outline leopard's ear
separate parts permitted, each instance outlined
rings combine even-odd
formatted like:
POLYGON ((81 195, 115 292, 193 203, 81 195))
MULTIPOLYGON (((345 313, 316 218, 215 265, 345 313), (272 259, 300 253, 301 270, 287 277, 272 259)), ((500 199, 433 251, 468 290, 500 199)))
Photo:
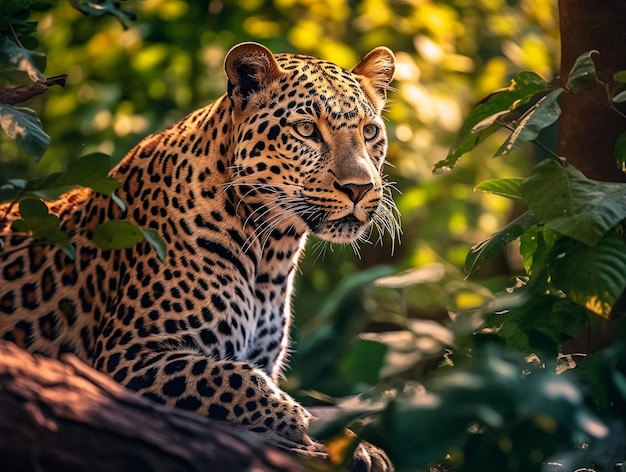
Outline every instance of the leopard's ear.
POLYGON ((227 54, 224 67, 228 78, 228 95, 232 98, 235 93, 245 102, 251 93, 257 92, 264 82, 267 82, 279 77, 282 71, 271 51, 264 46, 260 44, 252 42, 246 42, 234 46, 227 54))
POLYGON ((363 77, 373 86, 375 92, 379 98, 386 99, 386 92, 393 78, 395 67, 395 58, 392 51, 386 47, 381 46, 374 49, 367 54, 350 72, 363 77))

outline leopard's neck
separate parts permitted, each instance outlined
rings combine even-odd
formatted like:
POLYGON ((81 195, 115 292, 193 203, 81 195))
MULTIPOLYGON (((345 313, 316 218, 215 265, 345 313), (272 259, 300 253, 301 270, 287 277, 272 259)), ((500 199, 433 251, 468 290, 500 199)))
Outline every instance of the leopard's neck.
POLYGON ((270 234, 257 224, 255 209, 242 202, 236 187, 232 185, 235 171, 231 163, 234 144, 230 101, 224 96, 215 102, 191 114, 171 127, 147 137, 132 150, 128 154, 113 171, 113 175, 123 181, 118 193, 129 206, 127 217, 141 225, 149 225, 151 220, 164 216, 166 212, 187 217, 199 215, 203 218, 208 218, 218 211, 225 213, 221 218, 229 218, 229 228, 239 232, 244 241, 233 241, 245 252, 254 252, 261 259, 264 246, 273 239, 280 239, 285 250, 295 251, 300 245, 303 236, 288 226, 274 229, 270 234), (147 198, 167 192, 172 196, 164 202, 163 209, 142 208, 142 202, 136 200, 138 195, 147 198))
POLYGON ((265 367, 271 375, 277 376, 282 367, 287 346, 290 321, 290 302, 296 270, 307 237, 288 228, 265 231, 254 222, 254 210, 242 202, 235 186, 231 185, 234 171, 229 162, 233 147, 231 132, 233 128, 228 99, 223 97, 214 103, 187 116, 184 120, 161 132, 148 137, 127 155, 112 174, 123 181, 118 194, 127 204, 126 217, 143 227, 149 227, 158 231, 166 242, 169 260, 167 265, 191 263, 188 259, 194 259, 198 265, 209 264, 216 253, 223 259, 231 261, 231 268, 249 285, 255 300, 254 306, 246 307, 250 312, 248 330, 250 334, 248 360, 265 367), (255 352, 254 347, 268 341, 255 338, 260 335, 272 338, 277 343, 274 358, 267 358, 268 351, 255 352))

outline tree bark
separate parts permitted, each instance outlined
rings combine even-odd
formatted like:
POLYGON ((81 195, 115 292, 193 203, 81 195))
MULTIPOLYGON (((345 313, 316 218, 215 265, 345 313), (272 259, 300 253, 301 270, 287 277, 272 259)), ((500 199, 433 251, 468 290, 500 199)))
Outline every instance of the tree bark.
MULTIPOLYGON (((616 182, 626 182, 626 175, 617 166, 614 155, 615 144, 619 135, 626 130, 626 121, 609 108, 606 90, 601 85, 592 90, 576 95, 565 93, 561 95, 561 113, 557 152, 589 178, 597 180, 616 182)), ((613 90, 616 85, 612 77, 615 72, 626 69, 626 55, 623 50, 626 43, 626 29, 623 24, 626 13, 626 0, 559 0, 559 11, 561 42, 561 59, 560 76, 565 81, 578 56, 593 49, 599 52, 593 56, 598 78, 613 90)), ((596 329, 588 328, 583 335, 563 348, 566 353, 595 352, 611 343, 611 321, 600 320, 596 329)), ((626 298, 624 293, 613 308, 613 317, 622 316, 626 311, 626 298)), ((617 106, 623 113, 626 107, 617 106)))
MULTIPOLYGON (((562 94, 561 103, 562 113, 560 119, 558 153, 566 159, 589 178, 603 181, 626 182, 626 175, 618 169, 614 156, 614 147, 618 135, 626 129, 626 121, 608 107, 606 93, 603 87, 599 86, 593 90, 578 95, 562 94)), ((560 76, 565 81, 578 56, 593 49, 599 51, 593 57, 599 79, 614 89, 613 74, 620 70, 626 70, 626 56, 624 49, 626 42, 626 29, 623 22, 626 17, 626 0, 559 0, 559 10, 561 37, 561 59, 560 76)))
POLYGON ((219 422, 155 403, 136 396, 109 378, 85 365, 73 356, 64 357, 63 362, 29 354, 8 342, 0 341, 0 470, 13 472, 32 471, 59 472, 218 471, 302 471, 306 470, 295 458, 262 442, 256 435, 225 422, 219 422))

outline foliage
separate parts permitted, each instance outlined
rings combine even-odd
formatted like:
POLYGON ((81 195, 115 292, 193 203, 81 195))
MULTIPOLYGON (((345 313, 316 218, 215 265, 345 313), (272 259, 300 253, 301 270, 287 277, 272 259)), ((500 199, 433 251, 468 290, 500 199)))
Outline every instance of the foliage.
MULTIPOLYGON (((24 47, 23 43, 32 45, 33 50, 39 42, 33 37, 38 22, 26 21, 30 15, 29 8, 50 8, 48 2, 23 2, 17 1, 4 4, 0 10, 0 69, 10 82, 12 77, 20 77, 24 75, 33 82, 41 82, 45 80, 43 73, 46 64, 44 55, 24 47)), ((5 133, 12 139, 17 141, 36 162, 40 159, 50 143, 50 138, 42 129, 41 123, 34 111, 29 108, 19 108, 6 103, 0 103, 0 122, 5 133)))
POLYGON ((557 452, 570 449, 573 442, 581 443, 608 436, 608 428, 585 406, 582 394, 571 380, 505 352, 502 346, 492 340, 484 340, 476 347, 471 365, 454 369, 430 379, 425 383, 426 391, 421 386, 409 383, 396 388, 388 388, 382 393, 374 391, 341 403, 341 413, 328 422, 314 424, 314 434, 330 440, 331 444, 342 436, 344 427, 367 415, 368 421, 358 435, 381 446, 390 454, 399 470, 411 470, 435 461, 449 452, 452 463, 460 466, 460 470, 526 470, 540 470, 541 463, 557 452), (532 441, 527 440, 530 433, 532 441))
MULTIPOLYGON (((549 85, 539 76, 533 72, 524 71, 516 75, 508 88, 497 91, 475 107, 465 120, 459 132, 459 138, 456 144, 452 147, 445 160, 436 163, 434 169, 436 173, 452 169, 461 155, 471 150, 501 127, 501 122, 513 113, 513 111, 526 104, 536 95, 545 91, 549 85)), ((522 144, 524 136, 512 133, 509 139, 509 145, 499 149, 496 155, 501 155, 511 150, 514 143, 522 144)), ((541 100, 527 112, 528 119, 534 115, 534 110, 540 107, 541 100)), ((529 126, 524 126, 519 129, 528 133, 529 126)), ((526 140, 535 138, 537 133, 529 135, 526 140)), ((553 104, 555 99, 551 99, 548 104, 553 104)), ((547 115, 547 112, 536 115, 547 115)), ((533 130, 531 126, 530 134, 533 130)))
MULTIPOLYGON (((481 309, 459 312, 446 328, 423 321, 408 320, 401 315, 422 302, 421 293, 439 292, 442 298, 438 302, 453 307, 457 294, 477 288, 443 263, 397 275, 383 277, 368 288, 362 285, 381 274, 362 273, 361 283, 348 290, 339 287, 328 302, 330 307, 325 316, 338 321, 344 314, 354 321, 359 315, 382 316, 387 309, 397 314, 384 318, 405 326, 403 331, 363 334, 346 347, 343 335, 355 336, 359 327, 352 331, 339 324, 328 326, 336 336, 316 335, 321 326, 307 328, 305 350, 294 354, 302 371, 315 367, 316 360, 326 367, 324 381, 303 378, 303 385, 314 385, 333 395, 349 395, 336 403, 341 412, 332 419, 314 423, 313 433, 326 440, 332 450, 341 452, 334 457, 338 464, 348 459, 354 440, 342 430, 348 425, 359 433, 359 437, 384 447, 400 471, 430 470, 447 455, 447 466, 457 470, 545 471, 550 463, 572 471, 585 466, 605 471, 621 459, 624 441, 623 424, 614 418, 626 418, 625 364, 624 322, 615 333, 615 343, 612 348, 589 358, 579 367, 557 375, 555 371, 572 367, 566 359, 557 359, 556 346, 579 334, 587 319, 586 311, 576 303, 565 299, 546 301, 547 295, 536 300, 518 290, 504 296, 492 297, 484 290, 478 291, 487 302, 481 309), (476 336, 484 319, 482 311, 499 310, 498 317, 507 319, 496 333, 476 336), (355 299, 355 289, 368 291, 361 306, 355 299), (423 369, 433 369, 443 350, 445 361, 434 374, 423 369), (347 365, 356 366, 349 376, 343 373, 347 365), (518 309, 502 313, 499 309, 516 305, 518 309), (370 370, 358 367, 359 363, 370 365, 370 370), (541 357, 527 353, 540 352, 541 357)), ((318 401, 327 402, 333 399, 309 392, 318 401)))
POLYGON ((30 109, 26 108, 20 108, 7 104, 0 104, 0 120, 3 129, 8 136, 18 142, 23 149, 35 160, 39 160, 47 148, 50 142, 50 137, 42 130, 40 121, 30 109))
MULTIPOLYGON (((72 251, 67 238, 39 199, 50 199, 69 187, 86 186, 115 198, 115 183, 106 177, 111 161, 116 162, 145 134, 162 128, 225 91, 222 63, 227 49, 239 40, 259 40, 275 51, 294 51, 321 56, 349 68, 371 48, 384 43, 397 53, 397 74, 388 109, 390 179, 396 180, 405 236, 393 258, 379 248, 362 247, 360 262, 348 251, 312 243, 297 284, 295 353, 285 386, 306 402, 335 402, 331 397, 362 395, 340 403, 342 413, 329 424, 317 426, 333 445, 351 443, 340 431, 356 419, 368 419, 361 435, 387 448, 402 471, 422 468, 446 455, 459 470, 540 470, 541 462, 560 452, 557 462, 576 468, 593 464, 606 467, 617 459, 598 452, 611 439, 622 445, 624 408, 623 340, 560 376, 553 375, 558 349, 598 314, 605 317, 624 286, 623 186, 590 180, 562 160, 553 157, 529 169, 535 156, 524 143, 547 133, 545 128, 559 118, 558 97, 565 93, 581 94, 597 85, 591 52, 581 57, 562 88, 550 85, 559 45, 554 3, 548 0, 419 2, 274 0, 190 2, 178 1, 113 2, 24 0, 20 10, 0 10, 1 67, 15 67, 18 47, 21 69, 2 75, 3 86, 40 81, 45 70, 68 74, 67 89, 52 91, 28 103, 40 118, 9 104, 0 109, 29 133, 22 141, 33 158, 26 160, 10 138, 0 141, 0 197, 25 209, 17 229, 72 251), (517 239, 520 247, 519 266, 500 255, 517 239), (472 104, 521 69, 512 82, 469 110, 472 104), (515 271, 525 271, 507 293, 497 295, 515 271), (528 210, 507 224, 512 205, 526 205, 528 210), (485 277, 480 284, 467 280, 461 269, 485 277), (479 157, 489 153, 508 158, 485 161, 479 157), (47 146, 39 119, 53 140, 47 146), (531 352, 539 356, 537 364, 526 362, 531 352), (508 130, 502 145, 493 138, 508 130), (491 336, 473 336, 481 328, 491 336), (454 321, 442 325, 449 311, 454 321), (428 394, 414 382, 423 381, 428 394), (50 51, 46 58, 37 49, 50 51)), ((96 230, 95 240, 104 248, 132 245, 145 238, 164 254, 158 234, 116 221, 96 230)), ((616 143, 617 165, 626 167, 626 131, 616 143)), ((626 100, 626 91, 609 94, 611 106, 626 100)), ((626 84, 626 71, 614 78, 626 84)))
MULTIPOLYGON (((75 249, 68 234, 62 229, 60 219, 49 212, 47 207, 39 198, 49 200, 55 199, 66 190, 76 187, 86 187, 105 195, 111 196, 123 210, 125 205, 114 193, 120 183, 109 175, 110 157, 101 153, 92 153, 70 163, 66 171, 51 174, 46 177, 27 180, 0 178, 0 200, 10 201, 9 208, 18 203, 21 218, 12 222, 11 228, 18 233, 26 233, 36 241, 52 243, 60 247, 71 259, 75 258, 75 249)), ((30 44, 36 43, 31 35, 35 32, 37 22, 25 21, 31 13, 31 9, 44 11, 50 7, 49 2, 29 1, 4 4, 0 12, 0 63, 11 78, 15 72, 23 72, 37 85, 45 84, 46 78, 43 74, 46 64, 44 54, 24 48, 23 43, 30 44)), ((0 123, 9 138, 17 142, 35 162, 39 161, 50 143, 50 138, 42 129, 41 122, 34 110, 0 102, 0 123)), ((148 229, 142 229, 127 221, 114 220, 99 226, 95 229, 93 242, 103 250, 129 248, 142 241, 147 241, 155 247, 160 258, 165 259, 165 245, 158 232, 148 229)), ((93 2, 82 0, 71 3, 83 13, 110 14, 119 18, 133 18, 134 15, 123 12, 112 2, 93 2)), ((0 224, 4 223, 5 215, 0 218, 0 224)), ((18 90, 20 86, 8 90, 18 90)))
MULTIPOLYGON (((535 299, 547 293, 558 299, 566 297, 595 314, 608 318, 614 304, 626 287, 625 265, 626 261, 622 222, 626 217, 626 185, 595 181, 587 178, 563 159, 555 156, 536 165, 525 179, 497 179, 482 184, 477 188, 525 203, 529 210, 492 237, 472 248, 466 261, 466 269, 470 274, 482 260, 518 237, 523 241, 520 248, 532 293, 528 298, 535 299)), ((473 126, 465 125, 461 130, 459 143, 451 149, 445 165, 453 165, 460 155, 477 144, 487 128, 495 125, 509 128, 512 132, 503 146, 519 145, 535 138, 540 130, 552 124, 560 113, 557 102, 547 97, 555 97, 564 92, 576 94, 589 90, 599 84, 590 52, 579 57, 569 75, 564 88, 552 87, 545 83, 541 89, 536 86, 542 81, 520 81, 520 74, 513 79, 510 87, 491 96, 484 105, 478 107, 469 114, 466 123, 480 122, 473 126), (522 98, 514 101, 504 101, 499 97, 510 95, 513 88, 522 98), (485 117, 482 108, 493 102, 490 115, 485 117), (535 103, 522 112, 519 107, 529 102, 535 103)))
POLYGON ((444 155, 465 112, 476 99, 518 67, 531 67, 550 78, 558 47, 553 2, 546 0, 524 0, 522 8, 500 0, 470 4, 463 0, 446 2, 320 1, 193 2, 153 0, 149 2, 122 2, 123 9, 137 14, 138 22, 123 30, 114 16, 84 17, 67 2, 58 2, 50 12, 39 16, 41 49, 49 51, 46 70, 68 74, 66 90, 52 92, 33 103, 55 143, 36 166, 21 157, 8 140, 2 143, 2 176, 22 179, 64 170, 68 161, 86 153, 99 152, 111 155, 115 164, 142 136, 167 126, 203 103, 208 103, 224 92, 223 57, 232 44, 245 40, 259 41, 276 51, 295 51, 321 56, 349 68, 368 50, 384 43, 397 53, 398 69, 388 112, 391 139, 388 171, 402 192, 395 195, 406 227, 411 229, 392 258, 389 251, 363 246, 360 261, 348 250, 325 250, 320 262, 315 256, 305 259, 296 312, 312 317, 326 293, 344 277, 378 263, 393 263, 404 268, 433 261, 435 252, 459 266, 468 245, 494 229, 508 211, 508 203, 472 191, 475 181, 515 172, 512 166, 504 162, 498 167, 467 166, 461 171, 436 181, 430 174, 431 164, 444 155))
POLYGON ((134 13, 124 10, 119 5, 123 2, 108 0, 101 0, 97 1, 87 0, 70 0, 70 2, 74 8, 87 15, 99 16, 106 15, 110 15, 118 19, 123 26, 126 27, 125 20, 133 21, 137 18, 134 13))
MULTIPOLYGON (((529 209, 486 240, 474 246, 466 257, 465 271, 472 274, 485 259, 497 253, 517 238, 521 240, 519 247, 526 274, 506 293, 496 296, 478 308, 457 312, 457 321, 469 315, 483 319, 482 332, 492 334, 475 338, 456 324, 449 326, 454 335, 445 369, 423 381, 427 391, 417 391, 408 384, 362 395, 340 404, 341 413, 332 420, 318 424, 318 432, 331 443, 342 440, 342 427, 366 419, 359 436, 385 446, 401 471, 426 466, 446 453, 459 470, 547 470, 546 459, 562 467, 598 467, 604 470, 623 460, 626 394, 624 323, 618 329, 614 344, 601 353, 587 358, 576 368, 574 364, 559 367, 556 359, 565 341, 579 336, 593 316, 607 317, 626 286, 626 242, 624 236, 626 185, 590 180, 563 159, 554 155, 534 166, 526 178, 491 179, 476 188, 525 204, 529 209), (584 400, 580 385, 585 385, 596 415, 584 400), (525 353, 526 358, 511 359, 513 352, 525 353), (515 350, 506 352, 494 337, 515 350), (571 369, 559 376, 555 369, 571 369), (417 425, 428 425, 422 431, 417 425)), ((581 94, 599 85, 590 51, 579 58, 562 88, 551 86, 534 73, 522 72, 514 77, 509 87, 497 91, 470 111, 447 158, 435 165, 435 173, 451 166, 501 126, 511 132, 494 156, 501 156, 537 137, 538 133, 557 119, 560 113, 556 97, 562 93, 581 94)), ((617 92, 608 95, 607 106, 612 108, 617 92)))

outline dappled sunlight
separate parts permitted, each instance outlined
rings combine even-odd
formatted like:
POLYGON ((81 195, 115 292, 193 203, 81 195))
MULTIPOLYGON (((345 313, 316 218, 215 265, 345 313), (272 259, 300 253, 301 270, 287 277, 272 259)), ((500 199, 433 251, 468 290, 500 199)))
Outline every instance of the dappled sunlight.
POLYGON ((441 45, 432 40, 428 37, 424 35, 419 35, 414 39, 414 43, 417 51, 423 59, 432 64, 440 64, 444 57, 445 53, 441 45))
POLYGON ((110 126, 112 122, 112 117, 111 113, 107 110, 101 110, 94 115, 92 122, 91 120, 91 125, 97 130, 102 130, 110 126))
MULTIPOLYGON (((626 282, 623 271, 610 269, 626 262, 624 235, 625 190, 577 175, 566 160, 551 154, 557 135, 558 102, 581 97, 599 84, 590 53, 573 81, 560 75, 558 4, 552 0, 406 0, 265 0, 190 2, 179 0, 152 0, 148 2, 126 2, 139 19, 122 27, 114 17, 84 18, 63 1, 41 13, 40 48, 48 53, 45 75, 68 73, 67 87, 52 90, 26 104, 36 110, 53 143, 38 166, 29 161, 7 137, 0 142, 1 192, 6 179, 27 179, 65 170, 70 162, 92 151, 105 152, 114 164, 143 137, 165 127, 236 88, 224 75, 224 56, 240 41, 258 41, 276 53, 297 53, 327 59, 350 71, 375 46, 386 46, 395 54, 395 76, 388 88, 375 91, 388 97, 382 113, 389 142, 377 144, 388 152, 381 170, 390 184, 383 203, 371 202, 372 213, 397 204, 403 233, 392 245, 377 239, 383 229, 375 228, 353 246, 323 243, 311 236, 297 272, 291 313, 295 327, 290 333, 290 367, 282 386, 300 402, 333 404, 340 413, 332 419, 339 462, 356 440, 344 430, 348 424, 366 441, 379 442, 402 464, 397 470, 414 470, 445 456, 454 464, 499 464, 467 470, 538 470, 550 451, 589 445, 593 438, 612 437, 613 423, 594 416, 587 395, 606 398, 605 411, 622 411, 626 388, 622 366, 625 345, 593 355, 577 345, 569 352, 568 343, 579 336, 589 324, 599 324, 619 341, 625 334, 608 321, 626 282)), ((234 129, 227 124, 212 132, 192 124, 197 158, 219 136, 225 139, 218 151, 228 157, 234 129)), ((620 72, 609 87, 611 111, 623 106, 626 72, 620 72)), ((292 92, 274 83, 266 90, 275 95, 290 93, 316 105, 308 84, 292 92)), ((319 127, 321 137, 311 154, 312 163, 325 159, 324 140, 338 129, 319 127)), ((268 118, 292 129, 287 115, 265 113, 274 106, 265 102, 253 120, 268 118)), ((279 152, 271 157, 286 170, 284 140, 257 146, 279 152)), ((288 70, 282 61, 283 69, 264 77, 249 77, 255 89, 288 70)), ((228 179, 244 173, 231 161, 218 170, 228 179)), ((291 176, 285 178, 295 193, 311 183, 291 176)), ((187 144, 177 141, 185 165, 195 162, 187 144)), ((363 149, 357 139, 341 151, 359 156, 363 149)), ((24 130, 25 124, 2 122, 11 136, 24 130)), ((182 240, 168 253, 182 271, 188 264, 175 259, 182 240)), ((193 192, 186 204, 213 192, 199 183, 203 196, 193 192)), ((220 102, 223 117, 233 112, 228 98, 220 102)), ((81 405, 81 395, 71 392, 66 401, 81 405)), ((37 194, 21 186, 21 192, 37 203, 37 194)), ((385 77, 390 77, 391 59, 386 53, 385 77)), ((314 124, 326 110, 309 116, 314 124)), ((200 284, 211 293, 212 286, 203 279, 200 284)), ((264 303, 275 304, 276 292, 264 303)), ((267 182, 267 194, 276 190, 267 182)))
POLYGON ((288 39, 298 48, 309 50, 315 48, 315 47, 323 34, 322 25, 315 21, 309 20, 303 20, 298 22, 295 26, 291 28, 288 34, 288 39))
POLYGON ((608 317, 610 314, 612 309, 612 305, 606 301, 611 298, 606 294, 602 294, 601 296, 595 295, 591 296, 586 300, 585 307, 590 311, 604 317, 608 317))
POLYGON ((71 387, 60 390, 53 388, 56 385, 62 385, 65 378, 65 372, 58 371, 56 367, 52 367, 49 369, 39 369, 38 372, 42 377, 42 381, 48 383, 52 388, 41 389, 41 396, 49 404, 61 405, 64 404, 71 405, 71 408, 78 418, 86 418, 93 413, 107 407, 108 402, 101 392, 93 383, 86 379, 81 377, 73 377, 71 387))
POLYGON ((148 125, 148 121, 144 117, 138 116, 120 115, 115 121, 114 130, 117 135, 122 137, 131 134, 139 134, 146 131, 148 125))
MULTIPOLYGON (((2 367, 7 378, 13 378, 14 388, 21 389, 29 402, 23 405, 38 423, 45 429, 52 431, 62 431, 62 425, 69 417, 76 421, 88 422, 88 418, 93 418, 106 409, 111 401, 95 383, 87 377, 82 376, 72 363, 81 363, 75 357, 69 364, 41 357, 27 355, 12 344, 3 345, 2 367), (59 411, 53 411, 55 407, 59 411)), ((108 395, 123 391, 124 387, 114 384, 109 386, 108 395)), ((89 375, 106 377, 103 374, 94 372, 89 375)), ((87 369, 87 366, 80 365, 80 369, 87 369)), ((13 388, 9 384, 9 391, 13 388)))
POLYGON ((553 65, 548 51, 546 51, 542 38, 536 35, 529 35, 524 38, 522 43, 518 44, 512 41, 508 41, 504 42, 502 47, 505 54, 511 61, 522 69, 534 70, 542 76, 548 81, 552 79, 554 75, 553 65))
POLYGON ((575 388, 572 384, 561 381, 557 378, 552 381, 545 384, 545 394, 550 398, 554 400, 562 399, 572 403, 582 403, 583 398, 579 390, 575 388))
POLYGON ((279 24, 272 20, 262 17, 253 17, 245 18, 243 25, 244 30, 249 34, 260 39, 265 38, 271 38, 279 34, 281 30, 279 24))
POLYGON ((395 80, 403 82, 419 82, 420 78, 420 69, 411 55, 402 51, 400 51, 395 54, 396 58, 396 63, 395 80))
POLYGON ((366 333, 362 335, 363 339, 384 344, 387 348, 384 364, 379 373, 382 378, 389 378, 411 369, 426 358, 441 351, 444 347, 452 345, 454 341, 454 334, 438 322, 426 320, 410 320, 405 330, 380 333, 366 333))
POLYGON ((164 44, 157 44, 144 47, 137 54, 133 55, 131 65, 139 72, 153 70, 155 67, 160 66, 163 61, 167 59, 170 53, 168 47, 164 44))
POLYGON ((580 426, 590 437, 599 438, 604 438, 608 436, 610 432, 609 428, 602 422, 596 417, 579 411, 576 418, 580 426))
POLYGON ((430 283, 436 283, 442 280, 446 273, 445 266, 440 263, 433 263, 435 264, 426 265, 419 268, 395 275, 378 279, 374 285, 391 288, 398 288, 409 287, 417 284, 430 283))
POLYGON ((131 28, 124 31, 123 32, 120 37, 120 46, 125 49, 132 53, 139 52, 143 45, 143 39, 140 30, 135 28, 131 28))

